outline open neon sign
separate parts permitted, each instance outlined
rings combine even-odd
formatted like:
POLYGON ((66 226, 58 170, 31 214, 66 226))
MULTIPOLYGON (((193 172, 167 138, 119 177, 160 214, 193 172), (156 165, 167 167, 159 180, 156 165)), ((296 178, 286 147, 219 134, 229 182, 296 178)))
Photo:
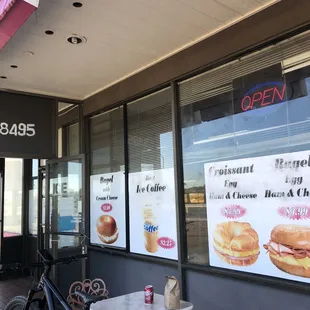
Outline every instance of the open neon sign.
POLYGON ((279 82, 269 82, 263 84, 257 85, 253 88, 248 91, 244 96, 241 102, 241 107, 242 111, 247 111, 266 106, 283 102, 285 99, 286 88, 286 84, 279 82))

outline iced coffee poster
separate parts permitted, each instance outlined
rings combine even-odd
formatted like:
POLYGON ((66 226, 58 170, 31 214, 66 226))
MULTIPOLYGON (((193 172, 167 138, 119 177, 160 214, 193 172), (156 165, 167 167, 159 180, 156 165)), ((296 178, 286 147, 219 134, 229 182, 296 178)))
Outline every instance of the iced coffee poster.
POLYGON ((224 268, 310 283, 310 151, 299 152, 205 164, 206 196, 210 265, 224 268))
POLYGON ((129 195, 130 223, 130 251, 135 253, 172 259, 177 259, 177 242, 176 219, 174 173, 173 169, 163 169, 161 170, 133 173, 129 173, 129 195))
POLYGON ((91 243, 109 247, 113 247, 126 248, 125 203, 125 194, 124 172, 117 172, 115 173, 110 173, 90 176, 90 231, 91 243))

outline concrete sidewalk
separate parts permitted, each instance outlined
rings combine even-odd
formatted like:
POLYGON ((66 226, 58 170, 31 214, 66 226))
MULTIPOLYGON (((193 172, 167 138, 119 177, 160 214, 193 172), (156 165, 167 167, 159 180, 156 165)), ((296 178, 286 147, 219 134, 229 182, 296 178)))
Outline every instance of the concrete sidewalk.
POLYGON ((18 279, 13 279, 0 281, 0 310, 4 309, 6 305, 12 297, 19 295, 23 295, 27 296, 28 291, 31 287, 33 281, 29 278, 16 278, 18 279))

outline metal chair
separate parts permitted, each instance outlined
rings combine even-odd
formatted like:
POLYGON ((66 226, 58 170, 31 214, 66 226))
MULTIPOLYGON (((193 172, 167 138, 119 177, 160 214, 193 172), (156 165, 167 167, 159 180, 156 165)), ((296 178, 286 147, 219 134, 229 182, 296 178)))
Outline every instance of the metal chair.
POLYGON ((76 294, 77 290, 78 291, 91 295, 102 296, 106 299, 108 298, 108 293, 109 295, 108 289, 107 291, 105 282, 101 279, 98 278, 93 280, 87 279, 86 278, 83 282, 79 281, 72 283, 69 289, 69 294, 67 298, 68 303, 69 303, 73 310, 74 309, 80 309, 85 307, 85 305, 81 297, 76 294))

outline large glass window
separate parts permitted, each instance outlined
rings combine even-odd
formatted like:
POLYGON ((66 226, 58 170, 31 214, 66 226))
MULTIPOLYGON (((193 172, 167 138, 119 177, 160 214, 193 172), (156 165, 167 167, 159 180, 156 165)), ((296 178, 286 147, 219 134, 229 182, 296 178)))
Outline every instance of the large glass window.
POLYGON ((125 207, 125 181, 124 150, 123 107, 121 107, 91 118, 90 122, 91 144, 91 166, 90 189, 90 240, 92 244, 120 248, 126 248, 126 230, 125 207))
POLYGON ((222 161, 301 151, 310 149, 310 67, 302 64, 309 57, 294 55, 290 52, 291 43, 287 43, 289 47, 279 47, 254 55, 204 74, 180 84, 180 91, 184 176, 187 242, 188 253, 188 262, 202 264, 209 264, 209 254, 207 216, 208 200, 205 196, 205 177, 204 164, 222 161), (282 53, 276 53, 280 48, 284 49, 282 53), (251 107, 245 104, 250 102, 251 107), (251 93, 246 91, 251 88, 251 93), (281 99, 277 103, 275 99, 281 99), (294 67, 295 62, 298 66, 294 67))
POLYGON ((169 88, 156 94, 142 99, 128 105, 128 132, 129 154, 129 173, 136 172, 169 168, 173 168, 173 154, 172 131, 171 97, 169 88))
POLYGON ((123 117, 123 108, 119 108, 97 116, 90 119, 90 130, 91 152, 91 175, 109 173, 113 172, 124 171, 124 140, 123 117))
POLYGON ((79 147, 80 143, 79 136, 79 125, 80 124, 76 123, 65 128, 65 132, 66 136, 65 140, 66 142, 66 154, 67 156, 71 156, 78 155, 80 152, 79 147))
POLYGON ((4 191, 4 226, 3 233, 4 237, 11 237, 22 234, 22 207, 23 172, 23 160, 15 158, 6 158, 5 161, 4 191))
POLYGON ((177 259, 177 245, 176 222, 174 167, 173 149, 172 128, 171 89, 167 89, 131 103, 127 106, 128 122, 129 164, 129 189, 130 233, 130 252, 172 259, 177 259))

